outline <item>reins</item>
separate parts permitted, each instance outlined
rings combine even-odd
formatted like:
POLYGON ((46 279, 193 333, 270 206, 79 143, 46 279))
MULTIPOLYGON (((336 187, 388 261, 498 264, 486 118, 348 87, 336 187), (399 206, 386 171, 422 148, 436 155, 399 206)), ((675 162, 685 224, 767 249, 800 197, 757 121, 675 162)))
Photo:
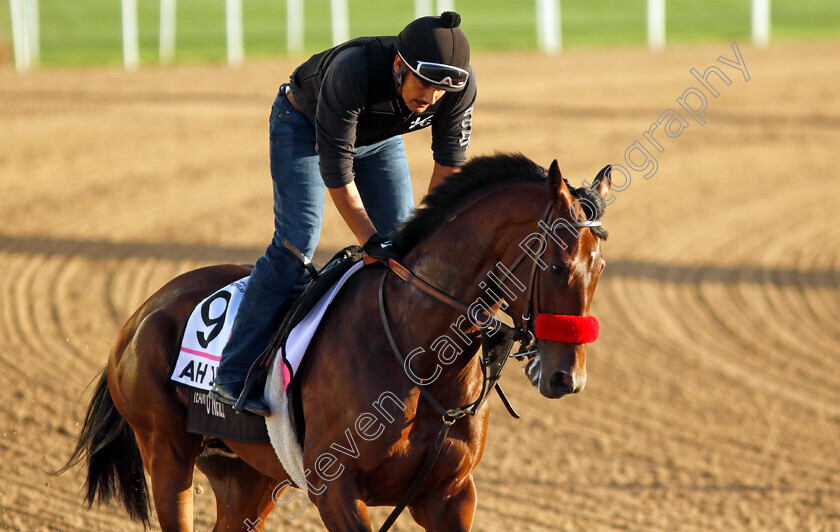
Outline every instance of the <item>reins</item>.
MULTIPOLYGON (((434 464, 439 456, 446 438, 450 429, 455 422, 466 415, 474 415, 480 405, 486 397, 486 374, 482 386, 482 390, 477 400, 465 406, 453 409, 445 409, 423 385, 418 386, 420 393, 442 417, 443 423, 437 434, 432 450, 426 457, 423 464, 409 487, 381 527, 380 532, 388 531, 401 513, 414 497, 431 471, 434 464)), ((390 269, 386 270, 380 281, 378 294, 380 315, 387 338, 394 354, 403 369, 406 363, 395 341, 388 321, 384 295, 384 287, 388 272, 393 271, 399 275, 403 280, 421 288, 424 292, 457 309, 467 312, 468 306, 438 290, 413 274, 393 259, 389 261, 390 269), (401 274, 406 272, 410 274, 403 278, 401 274)))
MULTIPOLYGON (((441 451, 445 440, 452 425, 459 419, 467 415, 474 415, 487 398, 489 389, 488 382, 492 381, 492 388, 496 390, 506 408, 514 418, 520 418, 497 383, 510 349, 509 346, 500 361, 481 362, 482 374, 482 388, 477 399, 471 403, 457 408, 445 409, 422 384, 418 386, 420 393, 442 417, 443 423, 437 434, 432 450, 426 457, 423 464, 409 487, 381 527, 380 532, 388 531, 401 513, 417 493, 428 476, 441 451), (496 372, 488 378, 487 367, 495 367, 496 372)), ((391 349, 401 366, 405 368, 406 361, 394 339, 388 319, 384 293, 384 288, 388 273, 393 272, 403 281, 416 287, 428 295, 469 317, 470 311, 468 305, 442 291, 418 276, 395 260, 391 259, 386 262, 388 267, 380 280, 378 294, 380 317, 391 349)), ((522 347, 518 355, 522 355, 534 340, 534 335, 530 331, 530 317, 529 306, 525 306, 522 326, 515 329, 495 319, 495 326, 498 330, 492 334, 503 334, 502 342, 519 341, 522 347)), ((530 305, 537 273, 535 260, 529 281, 526 305, 530 305)), ((524 260, 527 254, 524 250, 507 271, 512 273, 524 260)), ((542 218, 544 222, 548 220, 554 208, 549 204, 542 218)), ((489 317, 486 311, 480 311, 484 316, 489 317)), ((490 334, 482 328, 482 334, 490 334)))
MULTIPOLYGON (((454 422, 468 413, 463 409, 445 410, 429 391, 422 384, 419 388, 421 393, 432 406, 442 415, 443 423, 438 433, 431 453, 427 454, 423 464, 408 489, 380 528, 380 532, 388 531, 400 514, 411 501, 426 479, 439 455, 449 431, 454 422)), ((389 271, 394 271, 393 267, 384 273, 379 284, 379 310, 387 338, 394 354, 401 366, 405 367, 405 360, 396 344, 388 322, 384 296, 384 284, 389 271)), ((447 297, 444 299, 436 298, 451 305, 464 305, 458 301, 438 291, 429 292, 423 291, 431 295, 439 294, 447 297)), ((407 283, 412 279, 418 279, 413 284, 419 287, 425 286, 432 287, 412 274, 404 279, 407 283)), ((401 272, 409 272, 395 261, 389 260, 389 267, 391 262, 398 265, 401 272)))

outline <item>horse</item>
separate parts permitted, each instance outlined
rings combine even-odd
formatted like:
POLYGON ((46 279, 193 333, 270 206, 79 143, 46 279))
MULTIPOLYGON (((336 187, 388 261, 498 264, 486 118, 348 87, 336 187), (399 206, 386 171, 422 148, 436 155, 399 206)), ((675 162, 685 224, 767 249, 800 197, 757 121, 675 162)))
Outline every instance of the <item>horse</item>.
MULTIPOLYGON (((589 310, 597 282, 605 264, 599 243, 607 236, 599 221, 610 189, 609 166, 600 171, 591 186, 572 188, 561 175, 556 159, 547 170, 518 153, 477 157, 432 191, 413 215, 392 238, 403 259, 397 264, 367 264, 343 287, 327 311, 294 379, 300 379, 300 404, 306 427, 301 449, 307 492, 328 531, 372 530, 368 506, 407 506, 413 519, 426 530, 470 530, 476 509, 477 495, 473 472, 483 453, 489 418, 489 403, 475 399, 486 396, 487 383, 479 350, 480 338, 509 333, 506 360, 514 337, 536 365, 535 381, 542 396, 557 398, 583 390, 586 380, 586 346, 594 337, 553 328, 555 318, 571 328, 590 327, 589 310), (495 318, 498 310, 511 315, 512 327, 495 318), (411 488, 410 500, 400 499, 411 488)), ((150 509, 147 472, 159 524, 166 531, 193 531, 193 467, 207 474, 217 503, 215 530, 260 530, 284 488, 294 483, 269 444, 213 439, 186 431, 187 392, 167 379, 178 350, 179 335, 192 309, 214 290, 249 273, 248 266, 218 265, 194 270, 174 278, 145 301, 122 327, 91 399, 77 445, 65 468, 87 461, 86 498, 89 505, 118 497, 131 517, 149 526, 150 509)))

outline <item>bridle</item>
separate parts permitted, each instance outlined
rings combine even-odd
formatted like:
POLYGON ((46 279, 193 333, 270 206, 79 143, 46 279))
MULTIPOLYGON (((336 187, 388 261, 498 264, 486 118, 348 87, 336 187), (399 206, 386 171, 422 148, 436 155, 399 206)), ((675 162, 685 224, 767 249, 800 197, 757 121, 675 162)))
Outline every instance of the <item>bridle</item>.
MULTIPOLYGON (((379 530, 388 530, 419 489, 430 471, 440 452, 449 430, 454 422, 467 415, 475 415, 488 396, 491 389, 495 389, 512 416, 519 418, 497 383, 508 357, 531 357, 537 354, 536 339, 540 338, 575 343, 589 343, 597 337, 597 320, 593 317, 539 314, 538 292, 540 273, 539 260, 534 260, 526 287, 525 302, 519 326, 510 327, 484 311, 477 313, 488 319, 480 323, 491 322, 491 326, 480 327, 484 349, 481 362, 483 376, 481 392, 476 400, 458 408, 446 409, 437 401, 425 385, 418 385, 419 391, 443 418, 443 424, 437 435, 432 449, 408 490, 379 530), (554 328, 554 322, 564 325, 584 325, 584 321, 595 323, 595 336, 591 335, 591 327, 587 327, 588 334, 549 334, 547 331, 554 328), (514 342, 519 342, 520 348, 516 354, 510 354, 514 342), (541 331, 541 324, 546 331, 541 331)), ((394 259, 389 259, 379 284, 379 305, 380 315, 386 335, 394 355, 405 371, 406 361, 395 341, 388 320, 384 292, 386 278, 391 271, 405 282, 411 284, 430 296, 471 318, 469 305, 449 295, 418 276, 394 259)), ((547 247, 547 234, 550 220, 555 210, 550 202, 541 218, 537 242, 543 253, 547 247)), ((504 268, 503 277, 495 277, 503 284, 528 256, 537 257, 536 250, 528 246, 509 267, 504 268)), ((571 226, 577 228, 601 226, 601 222, 597 220, 578 220, 572 215, 571 226)))
MULTIPOLYGON (((512 342, 520 342, 520 351, 513 355, 519 359, 536 354, 536 338, 551 339, 548 334, 541 334, 540 328, 550 328, 553 322, 573 323, 577 319, 595 319, 591 317, 570 316, 539 313, 538 291, 540 274, 539 260, 534 260, 531 268, 526 287, 523 310, 519 325, 512 327, 497 320, 483 311, 479 314, 486 318, 482 323, 491 322, 491 326, 481 327, 482 333, 491 336, 501 334, 512 342)), ((384 290, 384 282, 389 272, 393 272, 403 281, 416 287, 430 296, 472 319, 469 305, 451 296, 420 277, 394 259, 388 259, 387 268, 380 282, 380 313, 389 340, 393 340, 385 311, 384 290)), ((543 250, 528 247, 507 267, 502 268, 502 273, 494 273, 499 284, 506 282, 527 257, 537 257, 545 249, 540 243, 546 243, 548 224, 554 212, 553 204, 549 204, 540 220, 537 243, 543 250)), ((568 224, 576 228, 601 226, 601 222, 597 220, 573 220, 568 224)), ((483 394, 480 399, 463 408, 454 410, 462 413, 455 418, 465 414, 473 414, 487 394, 483 394)), ((591 334, 584 334, 579 337, 564 335, 563 340, 586 340, 572 343, 589 343, 595 340, 591 334)), ((391 347, 400 362, 404 364, 404 358, 395 342, 391 341, 391 347)), ((443 416, 451 415, 448 410, 443 416)))
MULTIPOLYGON (((553 324, 558 322, 577 327, 581 320, 590 324, 593 320, 597 330, 597 320, 592 316, 585 317, 539 313, 538 289, 540 276, 539 260, 533 260, 526 293, 520 325, 516 330, 516 336, 521 348, 514 356, 521 360, 523 357, 535 355, 537 351, 535 347, 537 338, 572 343, 590 343, 596 339, 590 334, 555 334, 548 329, 554 329, 553 324)), ((550 220, 554 211, 553 205, 549 204, 541 219, 539 236, 537 240, 538 244, 547 242, 546 238, 550 220)), ((507 270, 500 282, 504 282, 519 266, 527 256, 538 257, 541 253, 529 246, 528 251, 523 251, 507 270)), ((603 224, 598 220, 578 220, 574 216, 569 224, 573 228, 598 227, 603 224)), ((588 332, 592 325, 585 327, 588 332)))
MULTIPOLYGON (((490 326, 480 327, 483 336, 495 336, 500 333, 505 342, 495 342, 505 346, 504 361, 507 357, 514 342, 519 342, 520 350, 511 356, 521 359, 537 354, 536 338, 573 343, 590 343, 597 338, 597 320, 590 316, 585 317, 539 313, 538 289, 541 269, 538 261, 534 259, 526 287, 523 311, 518 326, 511 327, 485 312, 476 313, 476 318, 480 315, 487 319, 480 323, 491 322, 490 326), (585 329, 581 332, 574 331, 570 334, 552 334, 557 325, 585 329), (593 321, 595 333, 592 335, 593 321)), ((379 292, 380 316, 394 355, 405 369, 405 358, 394 340, 388 321, 384 295, 384 284, 389 272, 393 272, 403 281, 416 287, 430 296, 472 319, 469 305, 451 296, 420 277, 394 259, 388 259, 387 268, 380 281, 379 292)), ((445 419, 458 419, 468 414, 473 416, 489 394, 488 380, 495 384, 501 373, 503 363, 497 368, 498 374, 488 376, 485 364, 481 365, 485 376, 479 399, 459 408, 444 410, 423 385, 418 386, 421 392, 445 419)), ((524 261, 526 257, 538 257, 546 248, 549 223, 554 212, 553 204, 549 203, 540 221, 537 242, 538 249, 529 246, 500 274, 495 274, 499 284, 504 283, 524 261)), ((578 220, 574 216, 569 225, 576 228, 601 226, 601 222, 597 220, 578 220)), ((512 410, 502 394, 503 399, 514 417, 518 417, 512 410)), ((502 390, 496 386, 500 394, 502 390)))

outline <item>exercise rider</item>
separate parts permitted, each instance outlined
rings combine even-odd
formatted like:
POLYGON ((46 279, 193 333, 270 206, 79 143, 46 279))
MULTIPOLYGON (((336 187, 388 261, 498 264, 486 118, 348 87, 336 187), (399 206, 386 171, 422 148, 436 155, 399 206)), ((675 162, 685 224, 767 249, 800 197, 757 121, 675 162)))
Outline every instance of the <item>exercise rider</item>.
MULTIPOLYGON (((281 86, 270 114, 270 166, 273 183, 275 226, 273 238, 264 255, 256 262, 245 291, 228 344, 224 349, 210 398, 228 404, 236 404, 250 367, 269 342, 279 309, 304 271, 300 261, 281 245, 286 238, 310 258, 319 239, 326 186, 335 206, 367 254, 376 259, 397 258, 387 237, 409 216, 414 206, 408 165, 400 135, 431 126, 434 164, 430 190, 465 162, 477 85, 469 61, 469 45, 456 12, 443 12, 440 17, 422 17, 410 23, 396 36, 358 38, 313 56, 294 71, 289 82, 281 86)), ((259 393, 244 402, 244 410, 266 416, 270 411, 259 393)))

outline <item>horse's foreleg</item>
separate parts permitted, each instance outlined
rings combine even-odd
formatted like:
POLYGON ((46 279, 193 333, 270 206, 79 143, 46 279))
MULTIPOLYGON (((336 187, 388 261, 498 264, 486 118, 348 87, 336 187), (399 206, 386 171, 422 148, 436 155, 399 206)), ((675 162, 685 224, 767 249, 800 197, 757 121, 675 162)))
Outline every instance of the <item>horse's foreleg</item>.
POLYGON ((216 501, 217 520, 213 532, 246 530, 251 531, 263 530, 268 515, 274 507, 272 490, 278 483, 251 467, 238 457, 220 452, 212 451, 200 456, 196 465, 209 479, 216 501))
POLYGON ((475 513, 477 501, 477 496, 472 474, 456 486, 429 493, 415 501, 409 508, 412 516, 426 531, 437 531, 441 530, 454 531, 467 531, 471 529, 475 513), (445 498, 440 497, 445 494, 445 498))

